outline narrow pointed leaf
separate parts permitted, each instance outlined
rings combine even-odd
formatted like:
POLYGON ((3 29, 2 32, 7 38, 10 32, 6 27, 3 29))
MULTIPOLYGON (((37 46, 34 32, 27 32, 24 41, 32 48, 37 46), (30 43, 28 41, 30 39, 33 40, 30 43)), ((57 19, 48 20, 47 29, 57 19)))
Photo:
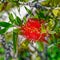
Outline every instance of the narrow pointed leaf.
POLYGON ((13 27, 13 25, 9 23, 5 22, 0 22, 0 27, 5 27, 2 29, 0 29, 0 34, 2 34, 6 32, 10 27, 13 27))
POLYGON ((32 17, 33 15, 33 14, 31 10, 29 10, 26 6, 25 8, 29 15, 30 14, 32 17))
POLYGON ((14 26, 12 24, 5 22, 0 22, 0 26, 5 27, 9 27, 7 26, 11 27, 14 26))
POLYGON ((4 29, 0 29, 0 34, 3 34, 9 29, 5 28, 4 29))
POLYGON ((12 24, 14 22, 14 18, 12 14, 9 14, 9 19, 12 24))
POLYGON ((17 16, 16 15, 15 23, 16 25, 21 26, 22 26, 22 20, 17 16))
POLYGON ((17 30, 13 30, 13 42, 14 52, 16 53, 17 48, 17 44, 18 34, 17 30))
POLYGON ((23 17, 23 20, 25 24, 26 22, 26 17, 23 17))

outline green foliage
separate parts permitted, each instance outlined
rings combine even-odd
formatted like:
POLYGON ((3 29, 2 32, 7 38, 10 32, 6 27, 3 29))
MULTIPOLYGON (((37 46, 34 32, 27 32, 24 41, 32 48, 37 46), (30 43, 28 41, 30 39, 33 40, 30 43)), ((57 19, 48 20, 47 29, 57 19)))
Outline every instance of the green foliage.
POLYGON ((26 10, 30 16, 34 16, 33 15, 32 11, 27 8, 26 6, 25 8, 26 10))
POLYGON ((26 17, 24 16, 23 18, 23 22, 26 23, 26 17))
POLYGON ((45 18, 44 13, 45 12, 42 11, 38 12, 38 17, 42 19, 43 18, 45 18))
POLYGON ((54 30, 55 31, 58 33, 60 32, 59 27, 60 29, 60 22, 59 19, 56 23, 54 30))
POLYGON ((48 51, 47 50, 49 60, 52 60, 50 59, 55 60, 59 60, 60 58, 60 51, 57 45, 56 44, 52 44, 54 45, 47 49, 48 51), (53 52, 53 50, 54 50, 54 51, 53 52))
POLYGON ((17 45, 18 37, 18 30, 13 30, 13 43, 14 51, 16 54, 17 47, 18 43, 17 45))
POLYGON ((42 10, 37 10, 37 15, 39 19, 47 20, 51 18, 52 17, 48 15, 49 13, 49 11, 48 10, 44 10, 40 9, 42 10))
POLYGON ((52 7, 57 7, 58 4, 60 7, 60 0, 46 0, 40 3, 43 4, 41 5, 52 7))
POLYGON ((14 6, 18 7, 19 5, 19 1, 13 0, 7 0, 8 3, 11 3, 11 7, 16 7, 14 6))
POLYGON ((3 4, 0 4, 0 12, 3 6, 3 4))
POLYGON ((9 14, 9 19, 11 23, 14 23, 14 18, 12 14, 9 14))
POLYGON ((20 49, 28 49, 28 47, 29 41, 26 40, 24 41, 20 44, 20 49))
POLYGON ((32 17, 34 18, 39 18, 38 15, 39 14, 37 14, 32 17))
POLYGON ((13 31, 9 32, 8 32, 4 34, 6 41, 7 42, 11 41, 13 38, 13 31))
POLYGON ((21 2, 28 2, 30 0, 18 0, 21 2))
POLYGON ((30 52, 27 50, 22 51, 24 50, 22 50, 19 56, 19 60, 23 60, 30 57, 30 52))
POLYGON ((0 60, 4 60, 4 56, 0 56, 0 60))
MULTIPOLYGON (((46 26, 44 23, 44 25, 46 28, 46 30, 44 30, 43 25, 42 28, 43 33, 45 31, 47 30, 49 34, 48 39, 48 41, 50 45, 48 46, 46 47, 48 47, 46 53, 47 51, 48 59, 49 60, 60 60, 60 44, 59 45, 58 47, 58 43, 60 43, 60 12, 60 8, 52 8, 55 7, 60 6, 60 0, 46 0, 40 3, 42 6, 42 7, 46 6, 44 7, 49 7, 52 9, 46 9, 46 11, 43 7, 43 9, 39 8, 41 9, 36 9, 36 13, 34 16, 31 10, 26 7, 25 8, 28 13, 30 17, 35 18, 41 19, 42 20, 46 20, 44 21, 48 24, 46 26), (52 47, 51 45, 52 43, 52 47)), ((25 59, 31 57, 30 52, 31 54, 30 48, 29 50, 30 46, 28 49, 28 46, 30 42, 27 40, 26 40, 20 44, 20 47, 18 47, 18 35, 20 35, 20 31, 22 30, 18 29, 20 30, 16 29, 15 30, 14 28, 12 32, 8 32, 8 34, 5 34, 5 39, 8 40, 9 43, 9 40, 13 40, 13 43, 14 53, 16 53, 18 49, 18 56, 19 60, 27 60, 25 59)), ((2 27, 2 29, 0 29, 0 34, 4 34, 10 27, 14 27, 13 28, 16 26, 16 28, 20 27, 24 24, 22 23, 26 23, 27 21, 26 17, 24 16, 22 20, 21 19, 21 18, 15 15, 15 19, 13 15, 14 14, 9 13, 9 20, 11 20, 7 23, 8 22, 0 22, 0 27, 2 27)), ((5 3, 0 4, 0 10, 1 12, 6 10, 7 11, 11 8, 16 6, 17 7, 21 6, 20 5, 20 2, 24 2, 22 3, 30 1, 28 0, 17 0, 19 1, 13 0, 7 0, 7 4, 5 6, 5 3)), ((36 48, 37 50, 33 52, 40 51, 38 52, 43 52, 44 54, 43 50, 44 52, 44 44, 41 42, 36 42, 36 48)), ((3 48, 0 48, 0 54, 3 54, 5 52, 3 48)), ((40 60, 40 56, 38 56, 37 55, 36 60, 40 60)), ((4 60, 4 58, 2 57, 0 57, 0 60, 4 60)), ((37 2, 37 0, 34 0, 33 3, 34 5, 34 2, 37 2)))
POLYGON ((12 7, 12 3, 8 2, 3 2, 5 3, 1 3, 0 6, 0 12, 7 11, 11 9, 12 7))
POLYGON ((57 40, 55 36, 54 35, 53 33, 52 35, 52 41, 55 43, 57 43, 57 40))
POLYGON ((13 25, 9 23, 5 22, 0 22, 0 26, 4 28, 2 29, 0 29, 0 34, 2 34, 6 32, 10 27, 13 27, 13 25))
POLYGON ((5 22, 0 22, 0 26, 5 27, 12 27, 13 25, 9 23, 5 22))
POLYGON ((22 26, 22 21, 17 15, 15 19, 15 24, 19 26, 22 26))
POLYGON ((44 50, 44 46, 42 42, 36 42, 36 47, 38 51, 43 51, 44 50))
POLYGON ((17 15, 15 19, 13 16, 13 14, 9 14, 9 18, 10 22, 14 24, 15 25, 22 26, 22 21, 17 15))
POLYGON ((31 54, 27 51, 26 50, 23 54, 24 59, 25 57, 29 57, 30 55, 31 54))
POLYGON ((4 54, 5 51, 3 47, 0 47, 0 54, 4 54))

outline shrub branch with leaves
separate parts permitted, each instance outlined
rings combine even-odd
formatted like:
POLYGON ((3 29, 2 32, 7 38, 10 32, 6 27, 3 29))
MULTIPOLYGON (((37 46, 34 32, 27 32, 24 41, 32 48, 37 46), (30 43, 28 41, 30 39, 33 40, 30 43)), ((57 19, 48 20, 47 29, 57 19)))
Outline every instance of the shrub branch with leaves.
MULTIPOLYGON (((31 2, 28 0, 16 0, 18 1, 12 0, 6 0, 4 1, 5 0, 1 1, 0 7, 0 11, 1 13, 3 12, 7 12, 8 14, 9 22, 1 21, 0 22, 0 27, 1 27, 0 31, 1 39, 0 37, 1 42, 0 47, 2 47, 0 51, 0 52, 6 52, 2 54, 3 53, 0 53, 0 54, 4 56, 4 57, 1 58, 0 56, 0 58, 1 60, 5 59, 3 60, 13 60, 11 59, 18 60, 60 60, 60 4, 59 0, 56 1, 56 0, 55 1, 51 0, 45 0, 41 2, 38 0, 39 1, 35 0, 31 1, 31 2), (27 15, 22 18, 24 19, 22 19, 19 17, 14 13, 15 14, 15 18, 11 12, 10 14, 10 10, 15 7, 18 8, 18 12, 20 13, 19 7, 20 9, 23 5, 26 11, 27 11, 27 15), (31 10, 26 7, 27 4, 31 9, 31 10), (9 32, 8 30, 10 30, 8 29, 12 28, 12 31, 9 32), (35 7, 34 13, 35 11, 35 15, 32 10, 34 9, 35 7), (4 37, 4 38, 2 37, 3 35, 4 37), (33 57, 34 56, 36 57, 33 57)), ((0 14, 1 19, 2 17, 2 15, 4 14, 0 14)))

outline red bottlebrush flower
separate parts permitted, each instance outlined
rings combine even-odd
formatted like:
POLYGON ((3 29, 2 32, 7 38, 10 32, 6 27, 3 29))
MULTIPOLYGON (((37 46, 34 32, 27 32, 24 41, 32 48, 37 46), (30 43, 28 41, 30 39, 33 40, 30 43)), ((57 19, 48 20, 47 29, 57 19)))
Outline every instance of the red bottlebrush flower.
POLYGON ((30 40, 35 41, 42 41, 46 42, 45 39, 45 35, 47 34, 41 33, 41 25, 45 23, 44 22, 43 20, 41 21, 38 20, 40 19, 30 18, 29 18, 26 24, 22 26, 22 32, 25 37, 30 40))
POLYGON ((39 19, 33 18, 29 18, 27 24, 30 28, 31 27, 40 28, 41 26, 40 22, 39 24, 39 19))

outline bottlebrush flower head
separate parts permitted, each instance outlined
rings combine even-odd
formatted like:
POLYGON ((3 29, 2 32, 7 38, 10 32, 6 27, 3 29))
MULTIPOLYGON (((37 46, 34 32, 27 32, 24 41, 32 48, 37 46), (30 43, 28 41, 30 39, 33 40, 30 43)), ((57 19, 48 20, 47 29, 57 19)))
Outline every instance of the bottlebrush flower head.
POLYGON ((22 26, 22 32, 23 34, 28 40, 33 41, 40 41, 47 42, 45 39, 46 33, 42 33, 41 30, 42 24, 44 24, 44 20, 40 20, 35 18, 29 18, 27 22, 25 22, 27 23, 22 26))

